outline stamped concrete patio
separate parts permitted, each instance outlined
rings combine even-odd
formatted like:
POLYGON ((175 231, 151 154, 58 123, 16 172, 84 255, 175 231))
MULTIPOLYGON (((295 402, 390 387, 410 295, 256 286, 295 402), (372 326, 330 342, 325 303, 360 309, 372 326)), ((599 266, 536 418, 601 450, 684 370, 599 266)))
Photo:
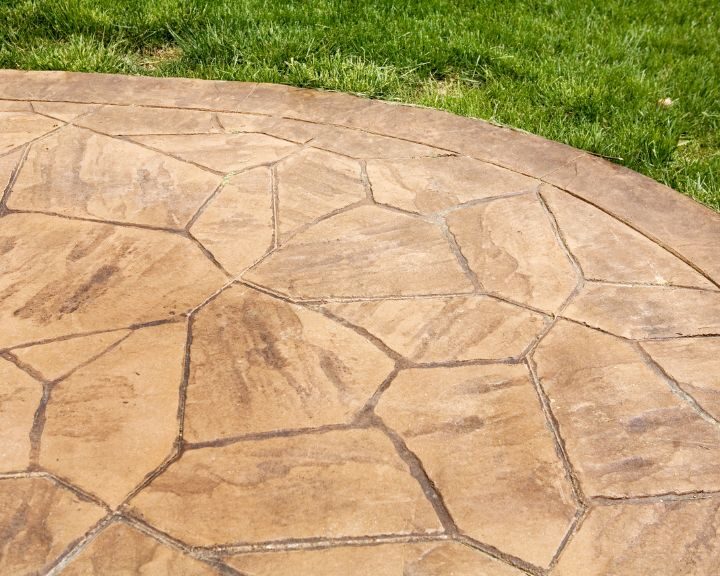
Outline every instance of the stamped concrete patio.
POLYGON ((720 216, 652 180, 556 142, 444 113, 283 86, 58 73, 0 72, 0 419, 0 574, 138 574, 284 576, 485 576, 715 575, 720 557, 720 216))

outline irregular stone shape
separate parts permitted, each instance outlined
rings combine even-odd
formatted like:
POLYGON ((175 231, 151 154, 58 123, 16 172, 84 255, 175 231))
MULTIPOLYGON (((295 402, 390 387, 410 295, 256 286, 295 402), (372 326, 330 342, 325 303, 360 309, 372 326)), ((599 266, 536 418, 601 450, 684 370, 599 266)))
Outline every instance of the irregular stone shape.
POLYGON ((362 407, 392 370, 395 363, 363 337, 316 312, 284 302, 245 287, 235 287, 226 291, 199 312, 193 323, 190 376, 185 412, 185 439, 191 441, 211 440, 223 437, 285 429, 311 427, 348 422, 362 407))
POLYGON ((694 398, 700 405, 717 419, 720 420, 720 337, 698 338, 643 342, 642 346, 670 377, 677 381, 680 387, 694 398))
POLYGON ((209 111, 187 110, 133 106, 104 106, 98 111, 79 120, 76 124, 104 133, 114 135, 182 134, 205 133, 217 133, 223 131, 214 113, 209 111))
MULTIPOLYGON (((22 148, 15 151, 10 153, 9 153, 4 156, 0 156, 0 199, 1 199, 10 182, 14 172, 19 165, 23 152, 22 148)), ((2 251, 2 247, 0 247, 0 254, 2 251)))
POLYGON ((529 191, 538 187, 539 181, 505 169, 467 157, 446 156, 434 158, 424 158, 401 160, 370 160, 367 164, 367 171, 375 201, 413 212, 426 213, 438 212, 469 201, 485 198, 529 191))
POLYGON ((367 546, 343 546, 313 550, 299 550, 244 554, 227 558, 225 562, 248 576, 364 576, 523 576, 525 573, 486 555, 461 544, 450 542, 430 542, 426 543, 386 544, 367 546))
POLYGON ((102 353, 116 342, 125 337, 129 332, 124 330, 103 333, 58 340, 48 343, 13 350, 13 354, 20 360, 39 372, 47 380, 55 380, 102 353))
POLYGON ((278 214, 280 238, 284 240, 315 220, 334 211, 366 198, 366 191, 361 179, 359 162, 319 150, 307 149, 281 163, 277 168, 278 206, 278 214))
POLYGON ((720 333, 720 292, 668 287, 620 286, 597 284, 586 284, 577 296, 563 312, 564 316, 624 337, 633 339, 714 334, 720 333))
POLYGON ((340 125, 344 124, 347 118, 357 113, 371 104, 370 100, 336 92, 304 90, 288 86, 281 87, 269 84, 256 84, 245 99, 232 108, 224 108, 240 112, 251 113, 271 114, 288 118, 299 119, 323 124, 340 125))
POLYGON ((441 362, 515 357, 520 356, 546 324, 542 315, 486 296, 458 296, 415 299, 398 299, 333 303, 327 303, 324 307, 335 315, 363 328, 381 340, 388 346, 405 357, 417 362, 441 362))
POLYGON ((712 284, 689 266, 641 234, 591 205, 553 187, 545 185, 541 190, 541 195, 547 203, 556 220, 569 249, 579 262, 586 278, 613 282, 667 284, 712 288, 712 284))
POLYGON ((0 472, 22 471, 28 467, 31 447, 30 436, 35 413, 39 406, 43 393, 43 389, 41 384, 7 360, 0 358, 0 438, 0 472))
POLYGON ((177 550, 159 542, 148 536, 122 523, 114 523, 103 531, 85 548, 74 558, 62 572, 62 576, 86 576, 91 574, 107 576, 152 575, 197 576, 218 576, 221 572, 202 562, 188 556, 177 550))
POLYGON ((45 117, 37 114, 18 112, 4 112, 0 111, 0 154, 7 152, 61 126, 62 122, 45 117))
POLYGON ((14 186, 8 206, 15 209, 51 212, 65 215, 163 227, 182 228, 204 201, 220 183, 219 177, 196 167, 134 144, 71 126, 47 137, 33 146, 14 186))
POLYGON ((528 195, 507 198, 477 205, 453 212, 447 217, 447 222, 470 266, 484 287, 489 291, 543 310, 554 311, 565 301, 577 284, 576 274, 567 256, 555 236, 547 215, 536 197, 528 195))
POLYGON ((0 479, 0 525, 2 529, 2 538, 0 542, 0 574, 44 574, 63 552, 67 550, 100 520, 105 514, 101 508, 80 498, 46 478, 0 479))
POLYGON ((198 248, 178 235, 32 214, 11 214, 3 217, 0 229, 0 267, 4 272, 0 279, 0 348, 75 333, 104 330, 171 317, 183 313, 201 302, 226 282, 225 276, 211 264, 198 248))
POLYGON ((233 176, 210 202, 189 230, 214 256, 223 266, 233 274, 238 275, 256 262, 272 248, 274 235, 272 187, 268 168, 258 168, 233 176))
MULTIPOLYGON (((482 120, 465 118, 443 111, 381 102, 376 100, 363 103, 353 102, 348 97, 347 108, 351 110, 333 122, 365 130, 425 143, 499 165, 520 173, 527 174, 538 178, 566 164, 583 153, 578 149, 515 129, 498 126, 482 120)), ((330 116, 334 110, 318 110, 319 105, 312 112, 315 117, 330 116)), ((324 108, 329 108, 329 103, 324 103, 324 108)))
POLYGON ((39 463, 46 469, 56 473, 115 506, 156 467, 170 454, 177 432, 178 391, 181 384, 185 352, 186 325, 178 322, 138 330, 116 347, 62 381, 53 388, 46 410, 39 463))
POLYGON ((702 576, 715 574, 720 563, 720 539, 716 536, 720 530, 720 501, 716 499, 702 499, 694 501, 672 501, 599 507, 590 511, 589 515, 560 558, 559 565, 552 571, 553 576, 594 576, 656 574, 666 576, 702 576))
POLYGON ((326 128, 322 125, 314 123, 262 115, 238 114, 218 114, 218 118, 226 131, 235 133, 246 132, 264 133, 271 136, 303 144, 309 141, 326 128))
POLYGON ((195 79, 138 77, 102 74, 93 74, 91 78, 87 74, 62 72, 30 74, 1 70, 0 75, 0 94, 2 98, 100 103, 126 105, 130 102, 136 105, 187 108, 213 108, 234 110, 238 108, 234 103, 239 104, 255 90, 256 84, 252 83, 224 82, 208 82, 195 79))
POLYGON ((381 398, 377 407, 377 414, 404 438, 409 448, 419 457, 461 531, 476 539, 537 565, 547 566, 558 548, 575 514, 575 506, 572 491, 545 420, 540 403, 525 365, 496 365, 416 369, 401 372, 381 398))
POLYGON ((361 131, 337 127, 327 127, 312 140, 312 146, 359 159, 382 158, 402 158, 427 157, 443 155, 448 155, 447 151, 434 148, 421 144, 361 131))
POLYGON ((36 112, 67 122, 71 122, 80 116, 94 111, 101 107, 99 105, 75 103, 73 102, 34 102, 33 107, 36 112))
POLYGON ((720 283, 720 260, 716 249, 720 242, 720 215, 708 208, 647 177, 615 164, 584 153, 574 161, 545 176, 544 180, 569 191, 595 204, 641 231, 650 237, 667 245, 710 275, 716 283, 720 283))
POLYGON ((207 448, 187 452, 131 501, 131 511, 156 527, 192 545, 208 545, 238 542, 258 542, 292 538, 333 538, 384 534, 433 533, 442 529, 431 505, 388 439, 376 430, 349 430, 242 442, 220 448, 207 448))
POLYGON ((633 345, 615 337, 561 320, 541 342, 534 355, 540 380, 550 400, 550 407, 558 422, 568 453, 586 493, 591 496, 624 497, 705 490, 720 491, 720 429, 702 418, 691 406, 675 395, 661 376, 645 364, 633 345))
POLYGON ((299 145, 262 134, 202 134, 198 135, 161 135, 135 136, 133 140, 172 155, 224 173, 246 169, 251 167, 275 162, 299 149, 299 145))
POLYGON ((33 110, 31 105, 29 101, 9 100, 0 100, 0 112, 26 112, 31 113, 33 110))
POLYGON ((458 263, 440 229, 431 223, 371 206, 363 206, 327 219, 296 236, 277 252, 247 274, 247 279, 301 298, 405 295, 471 292, 474 288, 458 263))

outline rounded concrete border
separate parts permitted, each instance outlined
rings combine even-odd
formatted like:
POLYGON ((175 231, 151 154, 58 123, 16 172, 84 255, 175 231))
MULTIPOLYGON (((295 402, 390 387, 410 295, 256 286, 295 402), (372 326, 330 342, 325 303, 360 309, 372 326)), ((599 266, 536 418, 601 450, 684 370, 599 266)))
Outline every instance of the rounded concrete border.
POLYGON ((501 166, 539 179, 581 198, 620 220, 677 256, 720 287, 720 214, 647 177, 577 149, 524 132, 436 110, 366 99, 346 94, 271 84, 61 72, 35 72, 0 69, 0 99, 68 102, 179 108, 267 115, 347 127, 442 148, 501 166))

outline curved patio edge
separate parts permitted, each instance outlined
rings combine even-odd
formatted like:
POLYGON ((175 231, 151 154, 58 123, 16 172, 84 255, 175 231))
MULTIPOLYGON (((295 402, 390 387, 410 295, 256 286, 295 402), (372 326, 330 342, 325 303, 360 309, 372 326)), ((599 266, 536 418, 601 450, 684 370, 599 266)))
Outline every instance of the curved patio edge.
POLYGON ((717 253, 720 242, 720 215, 672 189, 638 173, 566 145, 524 132, 437 110, 362 98, 346 94, 278 85, 223 81, 65 72, 45 72, 0 70, 0 99, 126 105, 129 101, 136 105, 269 115, 316 123, 332 124, 429 145, 485 161, 537 178, 581 198, 622 221, 659 244, 720 286, 720 258, 717 253))

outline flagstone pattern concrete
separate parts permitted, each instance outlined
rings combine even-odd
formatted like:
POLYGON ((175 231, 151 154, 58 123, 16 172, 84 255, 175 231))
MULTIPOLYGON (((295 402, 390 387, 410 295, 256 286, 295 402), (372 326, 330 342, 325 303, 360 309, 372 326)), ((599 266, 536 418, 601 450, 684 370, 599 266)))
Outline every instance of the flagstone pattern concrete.
POLYGON ((0 574, 154 574, 262 576, 452 576, 679 575, 712 576, 720 562, 720 215, 640 175, 575 149, 518 131, 435 111, 277 85, 48 72, 0 72, 0 574))

